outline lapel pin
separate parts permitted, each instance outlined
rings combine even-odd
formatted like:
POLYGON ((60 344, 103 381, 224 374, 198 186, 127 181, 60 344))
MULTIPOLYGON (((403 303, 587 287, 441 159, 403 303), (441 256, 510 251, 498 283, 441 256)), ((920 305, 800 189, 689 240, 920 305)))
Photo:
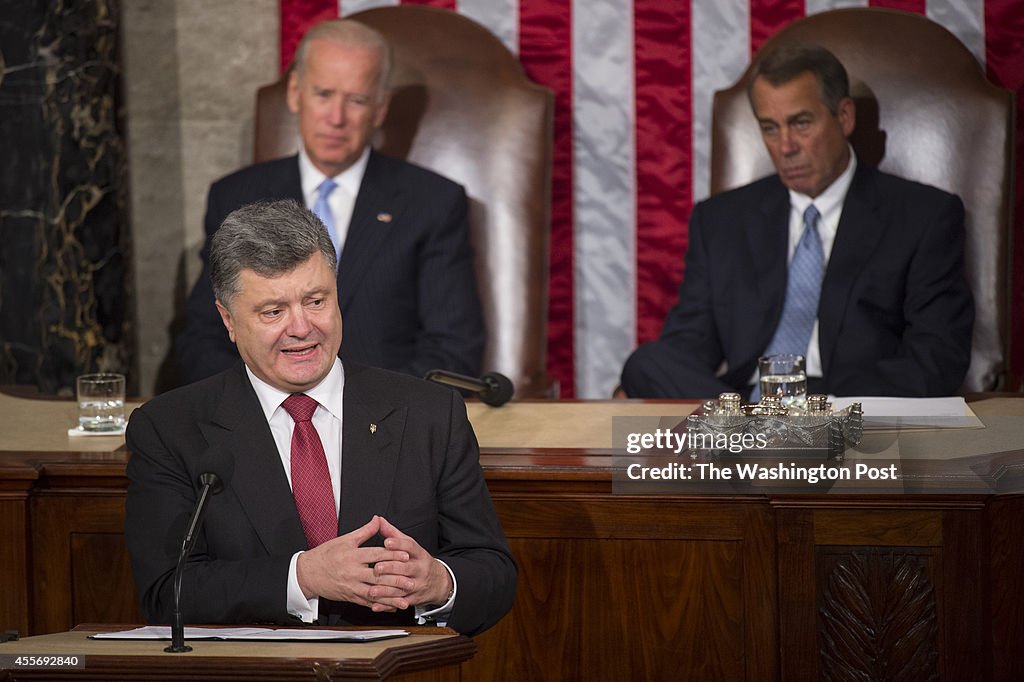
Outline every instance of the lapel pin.
POLYGON ((375 434, 377 430, 377 426, 374 422, 369 425, 369 429, 371 434, 375 434))
POLYGON ((384 223, 390 223, 392 220, 392 215, 389 213, 379 213, 376 217, 377 221, 384 223))

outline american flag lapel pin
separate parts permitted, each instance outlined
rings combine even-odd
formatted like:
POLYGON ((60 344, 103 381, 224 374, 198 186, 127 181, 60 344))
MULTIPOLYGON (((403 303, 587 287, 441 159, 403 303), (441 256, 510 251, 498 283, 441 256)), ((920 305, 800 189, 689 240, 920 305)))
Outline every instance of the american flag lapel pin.
POLYGON ((378 222, 386 223, 390 223, 392 220, 392 214, 386 212, 382 212, 377 214, 376 218, 378 222))

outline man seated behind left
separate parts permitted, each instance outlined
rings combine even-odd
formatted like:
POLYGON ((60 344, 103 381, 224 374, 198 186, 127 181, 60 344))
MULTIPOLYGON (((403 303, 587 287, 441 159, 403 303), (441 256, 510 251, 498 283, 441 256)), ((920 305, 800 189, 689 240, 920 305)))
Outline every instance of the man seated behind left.
POLYGON ((251 165, 221 179, 210 186, 205 223, 207 246, 202 253, 203 268, 186 303, 185 329, 174 339, 177 377, 181 385, 206 378, 234 364, 239 357, 218 316, 210 280, 208 245, 217 228, 231 210, 256 201, 291 199, 303 202, 325 221, 338 258, 339 305, 351 329, 345 336, 342 352, 344 359, 422 377, 431 369, 445 369, 470 375, 480 374, 486 337, 470 242, 467 196, 463 187, 427 169, 377 152, 370 144, 387 116, 391 93, 392 50, 384 35, 352 19, 335 19, 315 24, 300 42, 288 83, 288 107, 296 115, 301 145, 297 155, 251 165))
POLYGON ((210 261, 217 308, 242 361, 214 376, 156 397, 131 414, 126 436, 129 449, 126 538, 145 621, 168 624, 173 610, 172 578, 186 521, 198 497, 200 474, 212 468, 223 473, 224 490, 210 499, 202 530, 182 579, 181 602, 187 623, 317 622, 328 625, 380 625, 435 621, 472 636, 493 625, 512 607, 517 571, 480 470, 478 447, 461 398, 451 390, 411 377, 339 360, 343 323, 337 301, 335 248, 319 219, 291 200, 249 205, 230 213, 212 239, 210 261))

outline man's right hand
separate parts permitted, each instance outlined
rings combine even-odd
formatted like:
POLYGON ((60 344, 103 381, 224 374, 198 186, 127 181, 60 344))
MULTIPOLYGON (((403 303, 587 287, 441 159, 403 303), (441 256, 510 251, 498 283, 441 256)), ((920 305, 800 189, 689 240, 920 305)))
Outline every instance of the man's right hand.
MULTIPOLYGON (((382 547, 361 547, 381 530, 381 518, 375 515, 367 524, 342 536, 335 538, 299 555, 296 564, 296 576, 305 598, 322 597, 336 601, 345 601, 372 608, 373 602, 369 595, 370 588, 377 584, 372 565, 381 561, 394 561, 405 562, 409 560, 408 552, 388 550, 382 547)), ((384 610, 395 611, 393 607, 384 610)))

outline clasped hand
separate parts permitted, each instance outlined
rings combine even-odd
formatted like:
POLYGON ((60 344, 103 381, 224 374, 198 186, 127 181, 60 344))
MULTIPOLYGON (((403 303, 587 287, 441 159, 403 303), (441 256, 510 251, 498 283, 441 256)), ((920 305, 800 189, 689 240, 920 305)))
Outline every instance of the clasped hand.
POLYGON ((374 516, 367 524, 351 532, 333 539, 303 553, 298 557, 296 568, 298 582, 307 598, 316 596, 359 604, 378 612, 391 612, 423 604, 439 605, 444 603, 452 588, 449 572, 411 537, 403 533, 381 516, 374 516), (365 547, 361 545, 379 533, 384 537, 384 547, 365 547))

